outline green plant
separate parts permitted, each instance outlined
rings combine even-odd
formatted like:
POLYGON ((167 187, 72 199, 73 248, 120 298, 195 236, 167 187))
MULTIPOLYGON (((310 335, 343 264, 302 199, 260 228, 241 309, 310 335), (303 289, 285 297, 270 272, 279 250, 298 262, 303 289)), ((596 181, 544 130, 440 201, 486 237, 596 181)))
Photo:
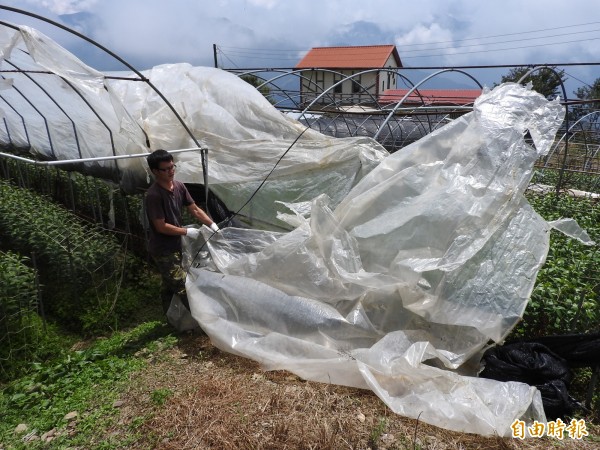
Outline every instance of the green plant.
POLYGON ((119 245, 114 239, 99 232, 96 227, 83 223, 67 210, 54 204, 46 198, 24 189, 19 189, 5 182, 0 182, 0 232, 9 239, 16 248, 34 251, 40 258, 51 262, 54 269, 53 276, 58 276, 62 279, 74 277, 82 284, 86 284, 97 269, 112 262, 112 256, 117 252, 119 245))
POLYGON ((35 271, 26 265, 28 259, 12 252, 0 252, 0 324, 6 327, 21 326, 20 324, 15 324, 15 320, 21 323, 20 313, 36 310, 37 304, 36 276, 35 271))
MULTIPOLYGON (((531 337, 553 334, 564 334, 597 330, 600 323, 600 278, 597 273, 597 268, 600 264, 600 253, 597 246, 586 246, 553 230, 547 259, 537 276, 536 284, 522 321, 514 332, 514 336, 531 337)), ((544 195, 529 194, 528 199, 536 211, 547 220, 553 220, 563 217, 574 218, 596 242, 600 242, 600 207, 585 198, 574 198, 567 195, 557 196, 553 193, 544 195)))
MULTIPOLYGON (((38 435, 55 428, 59 431, 53 445, 64 446, 87 445, 92 441, 98 444, 93 448, 113 448, 109 438, 99 440, 98 431, 114 425, 116 411, 113 404, 131 373, 143 367, 145 363, 141 356, 137 356, 140 349, 155 341, 163 342, 161 348, 172 345, 172 340, 164 338, 166 332, 162 322, 149 322, 127 332, 115 333, 107 339, 98 340, 85 351, 65 351, 58 357, 43 363, 34 363, 28 374, 10 383, 0 391, 0 435, 6 448, 25 448, 25 444, 20 441, 20 437, 12 433, 17 424, 26 423, 30 430, 37 430, 38 435), (71 436, 66 431, 65 413, 77 411, 76 427, 77 433, 71 436)), ((27 444, 27 448, 44 448, 44 444, 39 441, 27 444)))
POLYGON ((157 285, 151 285, 144 280, 152 278, 144 263, 127 251, 128 239, 118 241, 114 235, 81 220, 63 207, 55 204, 47 198, 25 189, 19 189, 5 181, 0 181, 0 235, 6 236, 8 244, 24 253, 36 253, 42 287, 42 296, 47 311, 73 329, 91 334, 114 329, 119 325, 120 313, 127 315, 152 299, 148 291, 157 285))
POLYGON ((37 300, 38 294, 35 271, 27 265, 28 259, 12 252, 0 252, 0 380, 9 377, 18 365, 17 361, 26 359, 32 355, 38 345, 39 335, 39 328, 37 324, 37 300))
MULTIPOLYGON (((118 230, 135 235, 143 236, 143 225, 140 219, 141 215, 143 194, 126 194, 112 181, 90 176, 74 171, 65 171, 56 167, 40 166, 12 159, 0 159, 0 166, 4 178, 17 186, 31 190, 65 207, 80 216, 85 217, 101 226, 118 230)), ((137 239, 135 248, 144 252, 142 239, 137 239)))
POLYGON ((379 441, 385 432, 387 425, 387 421, 385 417, 380 417, 377 424, 370 433, 368 442, 372 449, 378 449, 379 441))
MULTIPOLYGON (((567 189, 575 189, 587 192, 597 192, 600 188, 600 176, 593 173, 583 173, 571 171, 565 171, 561 172, 559 168, 547 169, 535 171, 532 181, 535 184, 540 184, 552 187, 553 192, 558 187, 561 192, 567 189), (560 187, 558 185, 560 179, 560 187)), ((563 160, 558 159, 555 164, 563 164, 563 160)), ((584 158, 587 156, 583 155, 579 158, 584 158)), ((562 195, 568 195, 564 193, 562 195)))
POLYGON ((157 406, 162 406, 166 402, 168 398, 172 396, 173 394, 171 390, 166 388, 160 388, 162 389, 157 389, 152 392, 151 395, 151 399, 153 403, 157 406))

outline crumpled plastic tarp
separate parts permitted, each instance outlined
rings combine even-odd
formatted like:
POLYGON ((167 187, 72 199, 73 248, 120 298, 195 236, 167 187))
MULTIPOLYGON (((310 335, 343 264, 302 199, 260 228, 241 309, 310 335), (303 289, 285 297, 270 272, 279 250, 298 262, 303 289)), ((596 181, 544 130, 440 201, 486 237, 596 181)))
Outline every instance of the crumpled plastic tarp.
MULTIPOLYGON (((160 65, 142 73, 169 101, 201 147, 208 149, 208 183, 210 188, 231 211, 239 212, 267 229, 290 229, 287 224, 277 219, 273 201, 308 202, 324 192, 337 204, 359 180, 389 154, 373 139, 362 137, 338 139, 323 135, 284 115, 250 84, 223 70, 180 63, 160 65), (250 201, 246 203, 268 174, 270 179, 250 201), (291 148, 284 158, 278 161, 291 148)), ((6 121, 0 128, 0 144, 26 149, 41 159, 61 160, 147 154, 156 149, 176 150, 198 147, 165 102, 149 84, 140 81, 136 74, 127 72, 111 73, 112 78, 88 66, 37 30, 24 26, 15 29, 0 24, 0 62, 3 69, 31 71, 27 74, 11 72, 1 92, 7 103, 0 105, 0 116, 6 121)), ((94 161, 79 165, 87 173, 119 181, 122 188, 131 193, 147 186, 150 180, 144 157, 111 161, 94 161)), ((178 180, 187 183, 205 184, 200 151, 175 154, 178 180)))
POLYGON ((232 228, 227 228, 215 234, 203 226, 204 242, 184 240, 189 268, 187 287, 192 314, 217 347, 259 361, 266 370, 286 369, 305 379, 369 389, 376 393, 393 411, 443 428, 486 435, 510 436, 513 420, 546 420, 538 390, 525 384, 478 378, 479 360, 489 345, 501 342, 522 317, 538 272, 548 253, 550 225, 534 212, 523 195, 531 177, 534 161, 547 152, 564 117, 564 108, 556 101, 549 101, 527 87, 507 82, 479 96, 472 112, 386 158, 336 205, 324 194, 313 200, 309 216, 290 203, 280 204, 280 218, 296 227, 288 233, 232 228), (526 143, 524 137, 528 130, 535 146, 526 143), (197 258, 208 250, 211 257, 197 258))

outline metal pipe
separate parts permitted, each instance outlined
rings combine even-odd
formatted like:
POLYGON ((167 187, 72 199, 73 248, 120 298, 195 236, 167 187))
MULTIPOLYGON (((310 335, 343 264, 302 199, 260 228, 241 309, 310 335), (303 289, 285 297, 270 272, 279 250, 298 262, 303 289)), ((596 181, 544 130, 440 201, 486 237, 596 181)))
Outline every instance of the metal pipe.
MULTIPOLYGON (((123 159, 141 157, 146 157, 150 154, 148 153, 109 156, 75 159, 64 160, 42 161, 38 161, 3 152, 0 152, 0 157, 5 157, 37 165, 46 166, 56 166, 66 164, 75 164, 84 162, 88 162, 123 159)), ((171 150, 167 151, 170 153, 179 153, 202 150, 207 150, 199 147, 194 147, 194 148, 171 150)))

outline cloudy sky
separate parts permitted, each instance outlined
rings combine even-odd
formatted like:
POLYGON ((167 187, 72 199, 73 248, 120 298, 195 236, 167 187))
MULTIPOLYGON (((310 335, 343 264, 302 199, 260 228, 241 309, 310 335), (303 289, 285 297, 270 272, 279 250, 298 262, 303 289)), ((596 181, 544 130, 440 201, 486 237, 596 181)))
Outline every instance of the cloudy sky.
MULTIPOLYGON (((441 67, 540 64, 600 63, 600 17, 589 0, 410 0, 170 0, 8 0, 1 4, 26 10, 63 24, 84 34, 115 53, 138 69, 143 70, 159 64, 185 62, 195 65, 214 66, 213 43, 216 47, 218 65, 227 68, 294 67, 306 50, 314 46, 396 44, 404 66, 417 67, 441 67)), ((93 67, 100 70, 124 70, 116 61, 76 37, 33 18, 0 9, 0 20, 32 26, 50 36, 93 67)), ((563 66, 570 79, 570 85, 592 82, 600 76, 600 66, 563 66)), ((510 68, 470 70, 483 84, 492 84, 510 68)))

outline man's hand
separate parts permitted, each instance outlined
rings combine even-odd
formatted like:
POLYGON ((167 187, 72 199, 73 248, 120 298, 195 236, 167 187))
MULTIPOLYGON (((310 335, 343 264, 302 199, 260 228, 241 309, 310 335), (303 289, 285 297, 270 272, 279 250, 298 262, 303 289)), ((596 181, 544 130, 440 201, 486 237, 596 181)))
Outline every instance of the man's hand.
POLYGON ((213 222, 210 226, 210 228, 213 232, 217 233, 216 232, 220 231, 220 229, 217 224, 213 222))
POLYGON ((186 234, 190 239, 194 240, 198 238, 200 234, 200 230, 197 228, 188 228, 185 230, 187 230, 186 234))

